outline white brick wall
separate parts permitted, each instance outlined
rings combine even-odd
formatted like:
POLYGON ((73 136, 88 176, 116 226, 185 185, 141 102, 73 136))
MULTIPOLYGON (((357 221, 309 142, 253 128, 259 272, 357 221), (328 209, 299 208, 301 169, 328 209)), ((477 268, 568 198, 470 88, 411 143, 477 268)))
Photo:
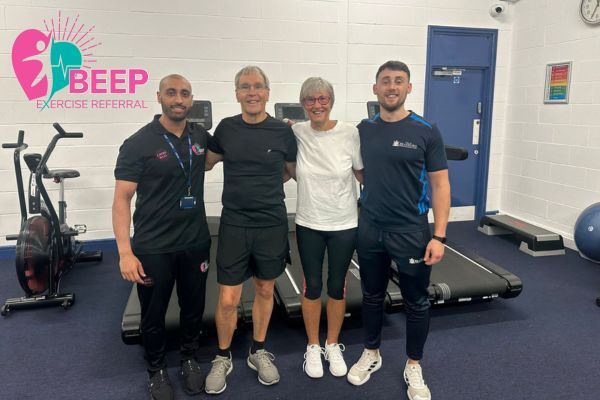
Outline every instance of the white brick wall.
MULTIPOLYGON (((427 30, 428 24, 492 28, 499 28, 499 36, 488 208, 497 208, 511 198, 528 209, 535 208, 524 196, 549 201, 533 192, 518 198, 502 183, 523 174, 522 158, 536 160, 538 150, 536 141, 522 146, 528 124, 546 123, 554 128, 546 144, 564 144, 570 133, 553 125, 562 122, 552 113, 544 114, 536 102, 542 94, 530 84, 544 85, 537 66, 528 61, 554 58, 539 50, 552 33, 541 24, 514 38, 518 47, 511 52, 513 39, 513 19, 521 23, 515 11, 529 13, 531 0, 509 5, 507 15, 496 20, 487 13, 492 0, 225 0, 219 1, 159 0, 0 0, 0 137, 3 142, 15 139, 18 129, 24 129, 32 151, 42 151, 52 132, 50 122, 63 122, 68 129, 84 131, 84 140, 66 140, 60 144, 49 164, 53 167, 71 167, 79 169, 82 177, 66 183, 71 223, 86 223, 89 230, 85 238, 112 238, 110 215, 113 166, 119 146, 124 139, 150 120, 153 113, 160 110, 154 98, 159 78, 169 73, 183 73, 192 83, 196 98, 212 100, 215 127, 221 118, 240 112, 235 100, 232 80, 236 71, 246 64, 256 63, 265 69, 273 83, 268 111, 273 112, 272 103, 296 101, 301 83, 307 76, 320 75, 334 82, 336 93, 335 118, 356 122, 367 116, 365 102, 373 99, 371 88, 376 68, 388 59, 401 59, 411 66, 415 90, 406 105, 418 113, 423 112, 427 30), (73 110, 46 110, 40 112, 26 99, 15 78, 11 63, 11 48, 15 38, 25 28, 43 29, 42 20, 56 17, 59 9, 64 17, 80 14, 80 22, 95 25, 95 37, 103 44, 96 48, 97 65, 106 68, 139 67, 149 70, 150 83, 134 97, 146 100, 148 109, 123 111, 73 110), (522 149, 531 147, 532 156, 522 149), (522 89, 524 96, 513 96, 522 89)), ((4 149, 0 155, 0 246, 6 244, 2 236, 17 230, 18 206, 10 153, 4 149)), ((586 120, 586 114, 600 101, 600 86, 594 76, 596 56, 584 58, 588 64, 576 65, 588 79, 574 91, 586 93, 577 107, 565 112, 573 119, 586 120)), ((222 178, 222 168, 207 174, 206 189, 208 215, 219 215, 222 178)), ((581 37, 571 39, 582 46, 562 46, 563 37, 574 37, 566 30, 551 37, 555 47, 585 57, 584 40, 597 44, 596 38, 580 30, 581 37)), ((578 123, 577 140, 598 146, 600 141, 598 128, 593 140, 589 122, 578 123)), ((598 190, 596 167, 586 166, 583 191, 598 190)), ((286 184, 287 206, 294 211, 296 191, 293 184, 286 184)), ((569 152, 569 157, 581 156, 590 165, 595 165, 593 155, 569 152)), ((565 179, 565 170, 555 170, 553 177, 556 186, 565 179)), ((546 20, 560 22, 559 16, 549 10, 546 20)), ((68 98, 60 91, 55 98, 68 98)))
POLYGON ((518 2, 514 7, 513 42, 510 71, 506 135, 500 209, 529 221, 552 229, 565 236, 567 243, 572 245, 574 223, 582 209, 600 200, 600 30, 582 23, 578 13, 579 1, 566 2, 559 0, 530 0, 518 2), (573 62, 569 104, 543 104, 543 96, 546 63, 573 62))

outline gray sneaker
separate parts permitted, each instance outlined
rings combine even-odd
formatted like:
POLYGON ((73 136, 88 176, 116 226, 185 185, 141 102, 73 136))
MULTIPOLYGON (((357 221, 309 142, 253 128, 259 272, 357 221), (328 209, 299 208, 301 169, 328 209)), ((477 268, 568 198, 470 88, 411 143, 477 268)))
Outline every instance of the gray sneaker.
POLYGON ((226 376, 231 373, 233 369, 233 365, 230 357, 225 357, 217 355, 212 361, 212 367, 205 381, 205 392, 209 394, 218 394, 223 392, 226 388, 226 376))
POLYGON ((262 349, 257 351, 254 354, 250 353, 247 359, 247 365, 252 369, 258 372, 258 379, 261 384, 266 385, 272 385, 279 382, 280 378, 277 368, 272 362, 275 358, 273 354, 262 349))

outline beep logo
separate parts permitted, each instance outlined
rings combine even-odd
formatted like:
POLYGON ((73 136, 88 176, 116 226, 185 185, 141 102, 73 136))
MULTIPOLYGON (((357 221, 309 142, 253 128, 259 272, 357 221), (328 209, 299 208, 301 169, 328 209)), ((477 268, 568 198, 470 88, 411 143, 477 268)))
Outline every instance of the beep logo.
POLYGON ((57 92, 67 89, 69 93, 74 95, 89 94, 135 94, 138 87, 148 82, 148 72, 144 69, 108 69, 94 68, 97 61, 93 55, 94 49, 101 45, 92 35, 95 25, 88 28, 79 21, 79 14, 71 22, 69 16, 64 20, 59 10, 57 21, 53 18, 49 21, 44 20, 45 32, 35 29, 28 29, 20 33, 13 44, 12 53, 12 65, 19 83, 28 99, 36 101, 37 108, 41 110, 47 108, 56 109, 148 108, 143 100, 121 99, 90 99, 73 98, 62 100, 52 99, 57 92))

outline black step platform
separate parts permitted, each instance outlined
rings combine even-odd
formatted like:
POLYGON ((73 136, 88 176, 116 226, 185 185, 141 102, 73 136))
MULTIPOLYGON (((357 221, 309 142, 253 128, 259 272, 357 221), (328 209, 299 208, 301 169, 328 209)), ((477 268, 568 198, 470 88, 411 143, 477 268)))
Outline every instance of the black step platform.
POLYGON ((564 245, 562 236, 553 232, 518 219, 509 215, 498 214, 496 215, 487 215, 482 217, 479 223, 478 230, 487 235, 498 235, 513 234, 520 242, 519 249, 524 252, 535 257, 542 256, 565 255, 564 245))
MULTIPOLYGON (((203 316, 203 330, 209 330, 214 329, 214 322, 216 306, 218 301, 219 291, 216 276, 216 257, 218 237, 219 217, 208 217, 207 219, 212 240, 210 254, 209 272, 207 278, 205 302, 205 310, 203 316)), ((133 284, 122 318, 121 335, 123 342, 127 344, 139 344, 141 340, 140 331, 141 310, 137 294, 137 285, 133 284)), ((248 324, 252 322, 252 308, 255 291, 253 281, 248 279, 243 286, 242 296, 238 310, 238 324, 248 324)), ((176 289, 174 286, 171 296, 165 319, 165 324, 167 331, 175 331, 179 329, 179 313, 178 298, 176 289)))

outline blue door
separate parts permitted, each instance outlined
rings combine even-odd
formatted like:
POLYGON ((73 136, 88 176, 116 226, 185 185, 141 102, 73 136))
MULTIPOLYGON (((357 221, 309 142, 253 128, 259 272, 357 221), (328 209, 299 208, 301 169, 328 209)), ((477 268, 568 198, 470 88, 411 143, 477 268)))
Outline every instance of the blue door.
POLYGON ((428 51, 425 94, 425 117, 439 126, 446 144, 467 148, 469 155, 466 161, 449 161, 449 172, 451 184, 453 210, 460 208, 467 210, 468 219, 477 218, 484 214, 487 190, 490 139, 497 31, 490 29, 483 29, 429 26, 428 51))
POLYGON ((449 172, 452 191, 452 207, 475 206, 478 180, 477 174, 481 160, 480 154, 481 116, 484 73, 482 69, 456 69, 451 71, 445 70, 434 70, 430 80, 430 91, 435 94, 428 101, 427 118, 437 124, 447 144, 462 147, 468 150, 469 156, 465 161, 449 161, 449 172))

